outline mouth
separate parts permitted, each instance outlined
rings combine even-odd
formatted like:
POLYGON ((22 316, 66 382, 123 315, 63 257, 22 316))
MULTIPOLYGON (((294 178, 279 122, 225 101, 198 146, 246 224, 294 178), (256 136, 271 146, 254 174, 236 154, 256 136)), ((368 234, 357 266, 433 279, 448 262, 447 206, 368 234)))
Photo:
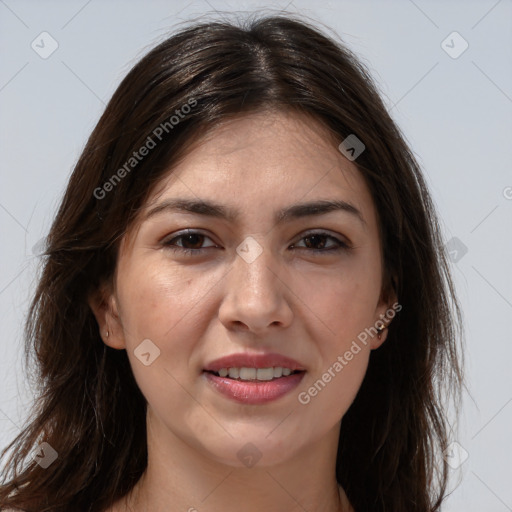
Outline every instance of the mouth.
POLYGON ((289 357, 275 353, 246 353, 228 355, 210 362, 203 370, 202 375, 206 382, 216 393, 242 404, 261 405, 288 395, 300 384, 306 372, 306 368, 299 362, 289 357))
POLYGON ((259 368, 239 367, 223 368, 219 369, 219 371, 205 370, 204 371, 215 376, 237 381, 248 382, 266 382, 273 381, 301 373, 305 373, 305 370, 293 370, 289 368, 277 366, 278 367, 259 368))
POLYGON ((202 373, 207 385, 220 396, 244 405, 264 405, 268 403, 290 395, 293 390, 298 387, 305 375, 306 370, 294 370, 284 367, 251 368, 246 367, 232 367, 228 368, 222 368, 217 371, 205 369, 202 373))

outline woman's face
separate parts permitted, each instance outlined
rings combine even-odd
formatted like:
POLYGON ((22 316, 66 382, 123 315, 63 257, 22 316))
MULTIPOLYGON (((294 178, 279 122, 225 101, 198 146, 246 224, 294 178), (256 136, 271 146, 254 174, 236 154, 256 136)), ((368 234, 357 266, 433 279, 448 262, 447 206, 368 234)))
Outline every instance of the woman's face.
POLYGON ((370 193, 356 167, 339 152, 325 130, 308 118, 286 113, 243 115, 218 127, 164 179, 146 204, 137 226, 121 244, 115 279, 115 291, 107 298, 108 310, 97 315, 105 343, 117 349, 126 349, 137 382, 148 403, 148 411, 161 429, 214 460, 236 466, 244 464, 242 448, 261 454, 260 466, 281 462, 339 429, 341 419, 356 396, 366 371, 370 351, 384 341, 371 336, 362 344, 360 335, 375 324, 391 305, 381 301, 382 264, 376 213, 370 193), (242 381, 205 372, 217 359, 237 354, 243 359, 221 362, 214 367, 242 367, 242 377, 274 380, 242 381), (318 201, 343 201, 352 207, 328 210, 300 207, 318 201), (300 368, 299 374, 274 378, 269 367, 300 368), (272 354, 292 359, 298 365, 277 359, 251 359, 247 356, 272 354), (197 204, 192 209, 176 209, 171 205, 178 200, 197 204))

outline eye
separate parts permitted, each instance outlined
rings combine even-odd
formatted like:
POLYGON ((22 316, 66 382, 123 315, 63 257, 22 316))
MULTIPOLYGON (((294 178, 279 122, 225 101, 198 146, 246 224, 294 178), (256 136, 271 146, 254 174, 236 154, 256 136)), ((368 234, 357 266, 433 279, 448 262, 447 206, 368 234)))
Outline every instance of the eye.
MULTIPOLYGON (((162 244, 166 247, 174 251, 189 255, 192 255, 201 253, 208 248, 199 247, 204 243, 204 239, 211 239, 201 232, 190 230, 187 231, 177 235, 170 239, 163 241, 162 244), (181 244, 177 245, 176 241, 181 241, 181 244)), ((208 247, 217 247, 214 244, 208 247)))
POLYGON ((305 241, 305 247, 300 247, 296 244, 291 247, 296 247, 301 249, 304 248, 308 249, 314 253, 324 253, 333 251, 348 250, 351 248, 349 245, 336 237, 324 232, 313 232, 305 235, 300 241, 305 241), (327 241, 331 241, 331 246, 326 248, 327 241))
MULTIPOLYGON (((206 249, 213 247, 219 247, 214 244, 206 247, 201 247, 206 239, 212 240, 208 236, 198 231, 188 230, 184 232, 179 233, 171 238, 163 241, 162 245, 172 250, 186 255, 195 256, 203 254, 206 249)), ((299 242, 305 241, 305 245, 302 247, 296 244, 292 245, 291 248, 306 249, 315 254, 325 253, 351 249, 351 246, 336 237, 324 232, 314 232, 306 234, 299 242), (328 241, 331 241, 331 246, 326 246, 328 241)))

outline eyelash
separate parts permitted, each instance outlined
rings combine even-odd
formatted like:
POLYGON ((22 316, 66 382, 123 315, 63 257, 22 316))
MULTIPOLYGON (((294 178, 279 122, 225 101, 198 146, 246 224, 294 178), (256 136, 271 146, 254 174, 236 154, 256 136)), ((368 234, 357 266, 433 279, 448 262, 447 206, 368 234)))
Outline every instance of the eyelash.
MULTIPOLYGON (((204 251, 210 248, 190 249, 177 246, 172 244, 173 241, 179 240, 191 235, 198 235, 207 238, 211 238, 200 232, 190 230, 173 237, 173 238, 163 242, 163 245, 173 251, 192 257, 201 255, 204 251)), ((324 237, 332 240, 338 245, 327 249, 309 249, 314 255, 318 255, 342 251, 347 251, 351 249, 351 246, 335 237, 325 232, 310 232, 303 236, 299 241, 301 241, 307 238, 315 236, 324 237)), ((302 247, 299 249, 307 249, 307 247, 302 247)))

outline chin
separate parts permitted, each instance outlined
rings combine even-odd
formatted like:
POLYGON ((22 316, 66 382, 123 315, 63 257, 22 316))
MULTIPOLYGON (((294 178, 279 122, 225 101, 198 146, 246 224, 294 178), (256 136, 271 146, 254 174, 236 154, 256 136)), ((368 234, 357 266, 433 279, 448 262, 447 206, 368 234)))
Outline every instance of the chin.
POLYGON ((211 457, 219 462, 228 466, 240 468, 263 467, 269 467, 284 463, 292 457, 298 443, 294 443, 289 436, 285 441, 280 435, 268 436, 270 429, 262 433, 247 432, 245 436, 240 435, 233 438, 226 439, 224 443, 214 443, 209 451, 206 445, 205 447, 209 452, 211 457))

